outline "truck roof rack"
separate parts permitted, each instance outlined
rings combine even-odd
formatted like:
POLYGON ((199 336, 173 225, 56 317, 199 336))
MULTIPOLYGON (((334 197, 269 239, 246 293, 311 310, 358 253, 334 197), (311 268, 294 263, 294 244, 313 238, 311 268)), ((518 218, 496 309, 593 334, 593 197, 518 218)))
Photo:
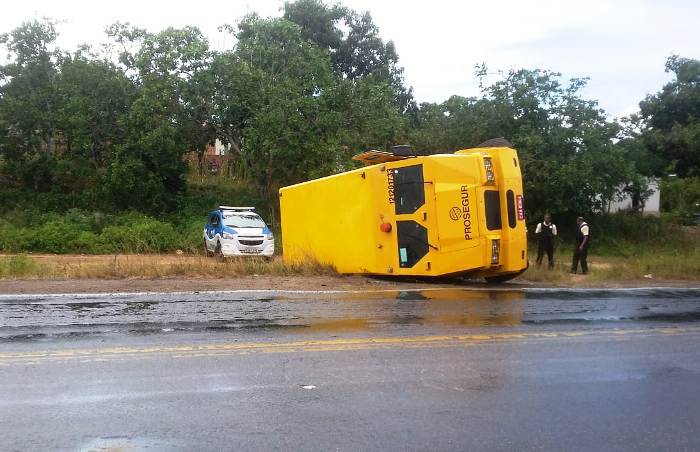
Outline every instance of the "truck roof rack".
POLYGON ((243 211, 254 211, 256 207, 243 207, 227 206, 221 205, 217 207, 220 210, 224 210, 243 211))
POLYGON ((390 154, 394 155, 394 156, 407 158, 414 157, 421 157, 430 156, 438 154, 451 154, 454 152, 446 151, 424 150, 419 150, 413 149, 412 145, 403 144, 405 145, 397 145, 391 146, 390 154))
POLYGON ((370 150, 356 155, 351 159, 362 162, 366 165, 373 165, 375 164, 401 160, 406 159, 406 157, 401 156, 397 156, 388 152, 375 150, 370 150))
POLYGON ((417 157, 422 157, 440 154, 451 154, 454 152, 444 151, 420 150, 414 150, 411 145, 395 145, 390 148, 390 152, 375 150, 370 150, 356 155, 352 157, 353 160, 360 161, 366 166, 383 163, 402 160, 417 157))

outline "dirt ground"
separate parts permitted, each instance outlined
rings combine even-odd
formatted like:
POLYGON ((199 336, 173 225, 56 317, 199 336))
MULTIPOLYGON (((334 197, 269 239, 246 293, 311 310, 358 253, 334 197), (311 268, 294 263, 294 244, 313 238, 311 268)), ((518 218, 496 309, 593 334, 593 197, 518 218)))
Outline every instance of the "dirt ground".
POLYGON ((384 280, 357 276, 239 276, 224 278, 204 278, 182 277, 147 279, 134 278, 122 279, 68 279, 0 280, 0 294, 47 293, 111 293, 134 292, 166 292, 228 290, 358 290, 399 289, 435 287, 454 287, 450 284, 384 280))
MULTIPOLYGON (((0 280, 0 294, 85 293, 163 292, 181 292, 224 290, 317 290, 371 290, 392 289, 397 290, 448 287, 462 287, 466 288, 491 287, 479 282, 458 280, 434 282, 403 280, 390 280, 359 276, 237 276, 226 278, 203 278, 181 277, 146 279, 135 278, 119 279, 66 279, 0 280)), ((515 289, 533 287, 578 287, 585 288, 660 287, 698 287, 700 284, 684 281, 660 280, 636 280, 606 283, 587 284, 584 275, 576 275, 571 277, 571 284, 551 284, 533 283, 517 279, 497 287, 515 289)))

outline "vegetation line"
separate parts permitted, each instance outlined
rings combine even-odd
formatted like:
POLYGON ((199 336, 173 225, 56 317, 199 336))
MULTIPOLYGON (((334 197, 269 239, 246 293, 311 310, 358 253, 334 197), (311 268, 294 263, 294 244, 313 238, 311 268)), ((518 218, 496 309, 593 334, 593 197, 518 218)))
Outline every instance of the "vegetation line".
MULTIPOLYGON (((205 213, 218 204, 254 205, 279 237, 278 187, 355 168, 351 155, 369 149, 388 149, 392 144, 409 143, 419 150, 446 152, 469 147, 498 136, 514 142, 523 174, 526 213, 531 231, 545 212, 550 212, 564 239, 570 241, 576 216, 585 215, 592 229, 593 252, 609 258, 620 277, 644 272, 683 277, 696 269, 698 238, 677 231, 700 218, 700 61, 673 55, 665 63, 672 80, 639 103, 639 114, 612 120, 594 100, 583 97, 587 78, 567 79, 547 68, 518 68, 493 78, 484 63, 474 68, 482 90, 474 97, 453 96, 441 103, 418 103, 405 81, 394 42, 383 40, 370 14, 317 0, 286 1, 280 17, 248 15, 224 28, 236 36, 231 47, 215 51, 199 28, 188 26, 152 32, 120 22, 107 27, 104 46, 97 43, 75 49, 57 48, 58 23, 50 19, 28 21, 0 36, 0 157, 0 253, 200 253, 203 227, 205 213), (651 179, 660 179, 663 217, 640 219, 651 179), (606 216, 605 210, 624 195, 631 199, 631 215, 606 216)), ((57 276, 97 274, 120 277, 201 273, 204 269, 245 274, 254 271, 285 275, 303 271, 280 263, 172 263, 161 265, 115 261, 107 268, 43 267, 29 257, 2 260, 2 277, 45 273, 57 276)), ((529 271, 530 279, 556 279, 555 273, 529 271)))
MULTIPOLYGON (((286 264, 280 256, 270 260, 255 258, 233 259, 222 262, 199 255, 129 255, 68 257, 40 258, 23 255, 0 256, 0 279, 38 279, 137 278, 190 277, 222 278, 253 275, 278 276, 330 276, 337 275, 333 267, 312 261, 295 264, 286 264)), ((518 281, 559 285, 589 285, 619 281, 696 280, 700 272, 700 251, 696 248, 689 253, 660 255, 656 252, 642 253, 631 258, 595 255, 590 257, 591 271, 587 277, 573 277, 568 273, 569 263, 563 255, 560 259, 554 270, 532 267, 520 277, 518 281)))

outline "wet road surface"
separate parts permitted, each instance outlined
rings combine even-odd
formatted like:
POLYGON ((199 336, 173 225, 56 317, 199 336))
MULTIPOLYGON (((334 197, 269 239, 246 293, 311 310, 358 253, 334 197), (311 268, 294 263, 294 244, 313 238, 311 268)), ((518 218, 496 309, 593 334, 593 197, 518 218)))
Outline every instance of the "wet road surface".
POLYGON ((332 292, 248 292, 98 295, 0 295, 0 450, 441 450, 700 450, 700 289, 576 290, 485 290, 437 289, 420 291, 332 292))

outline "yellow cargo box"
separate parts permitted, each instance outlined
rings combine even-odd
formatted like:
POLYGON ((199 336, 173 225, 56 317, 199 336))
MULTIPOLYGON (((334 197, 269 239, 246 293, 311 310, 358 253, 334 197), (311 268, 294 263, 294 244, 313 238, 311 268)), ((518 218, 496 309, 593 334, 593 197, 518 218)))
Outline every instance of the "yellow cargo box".
POLYGON ((517 152, 511 147, 479 147, 448 154, 421 156, 396 155, 372 151, 357 157, 370 166, 279 189, 284 260, 291 263, 311 259, 334 266, 340 273, 417 276, 436 276, 470 274, 484 277, 490 281, 502 281, 512 278, 526 269, 528 264, 521 175, 517 152))

